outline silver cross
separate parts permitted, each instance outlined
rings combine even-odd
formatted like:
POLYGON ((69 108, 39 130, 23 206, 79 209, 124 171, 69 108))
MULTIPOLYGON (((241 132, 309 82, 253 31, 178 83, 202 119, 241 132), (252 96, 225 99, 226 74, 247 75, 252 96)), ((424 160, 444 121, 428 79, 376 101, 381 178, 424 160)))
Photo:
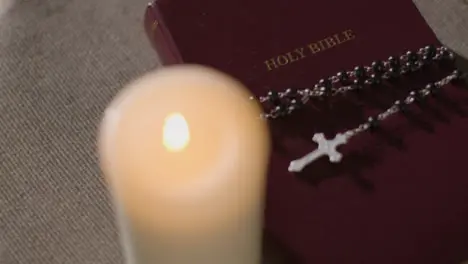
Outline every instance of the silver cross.
POLYGON ((330 162, 335 163, 340 162, 342 158, 342 154, 335 149, 340 145, 347 143, 348 137, 343 134, 337 134, 334 139, 328 141, 322 133, 318 133, 313 136, 313 140, 318 144, 318 148, 312 152, 299 159, 292 161, 289 166, 288 170, 291 172, 300 172, 310 163, 325 155, 329 156, 330 162))

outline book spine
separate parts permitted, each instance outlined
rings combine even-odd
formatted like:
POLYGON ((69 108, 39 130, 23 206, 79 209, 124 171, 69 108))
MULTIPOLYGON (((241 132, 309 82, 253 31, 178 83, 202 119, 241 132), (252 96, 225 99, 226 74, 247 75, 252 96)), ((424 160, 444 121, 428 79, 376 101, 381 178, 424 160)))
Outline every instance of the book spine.
POLYGON ((145 30, 148 37, 159 58, 162 65, 166 65, 179 64, 183 62, 178 49, 174 42, 171 35, 164 22, 163 16, 162 16, 157 4, 155 0, 154 2, 148 4, 145 14, 144 21, 145 30))

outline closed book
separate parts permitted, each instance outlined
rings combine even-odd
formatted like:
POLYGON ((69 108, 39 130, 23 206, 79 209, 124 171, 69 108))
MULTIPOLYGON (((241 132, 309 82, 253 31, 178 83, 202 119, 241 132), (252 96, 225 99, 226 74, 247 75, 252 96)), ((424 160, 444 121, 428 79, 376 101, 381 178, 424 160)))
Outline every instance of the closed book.
MULTIPOLYGON (((270 121, 273 147, 268 178, 265 223, 268 232, 293 254, 298 263, 395 264, 439 264, 460 263, 468 258, 468 174, 465 166, 468 162, 465 152, 468 146, 467 92, 451 84, 445 87, 445 93, 439 97, 430 99, 423 105, 411 105, 407 115, 397 114, 384 121, 377 133, 363 132, 338 150, 344 155, 340 163, 332 164, 325 157, 309 165, 302 173, 288 173, 289 162, 315 149, 316 145, 312 140, 313 133, 324 132, 328 138, 366 121, 367 116, 383 111, 395 101, 403 98, 410 87, 419 88, 451 71, 450 66, 446 69, 434 67, 391 84, 386 83, 358 94, 349 94, 324 102, 314 102, 289 117, 270 121)), ((192 1, 174 0, 158 0, 147 7, 145 18, 147 33, 163 64, 192 63, 207 65, 228 73, 241 81, 257 96, 265 95, 269 90, 280 91, 290 87, 302 88, 311 87, 321 79, 340 71, 353 69, 357 65, 370 65, 372 61, 400 55, 408 50, 416 50, 428 44, 440 45, 437 38, 411 0, 378 1, 370 0, 345 1, 341 0, 316 1, 304 0, 247 0, 227 1, 205 0, 192 1)))

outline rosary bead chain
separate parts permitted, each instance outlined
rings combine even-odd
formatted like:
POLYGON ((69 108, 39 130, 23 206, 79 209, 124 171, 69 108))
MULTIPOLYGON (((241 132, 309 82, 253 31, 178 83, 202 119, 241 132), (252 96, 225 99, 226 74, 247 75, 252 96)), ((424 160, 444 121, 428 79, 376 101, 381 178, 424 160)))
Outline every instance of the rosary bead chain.
POLYGON ((322 79, 311 88, 297 89, 289 88, 281 92, 269 91, 266 96, 252 97, 250 99, 260 102, 266 108, 265 112, 261 117, 267 119, 273 119, 289 115, 294 111, 300 108, 312 99, 323 99, 329 97, 346 94, 347 92, 362 89, 366 86, 373 86, 381 84, 385 80, 390 80, 409 73, 417 71, 426 65, 443 60, 453 60, 456 56, 445 47, 437 47, 429 45, 416 51, 408 51, 403 55, 396 57, 392 56, 384 61, 375 61, 369 66, 357 66, 351 71, 342 71, 328 78, 322 79))
POLYGON ((434 83, 427 84, 424 88, 412 91, 401 101, 396 101, 393 105, 383 112, 374 117, 368 118, 367 122, 363 123, 355 128, 342 133, 337 133, 333 139, 326 139, 324 133, 315 133, 312 139, 318 145, 315 149, 304 156, 290 162, 288 169, 289 172, 300 172, 311 163, 323 156, 328 156, 329 161, 336 164, 342 160, 343 156, 337 149, 338 146, 345 144, 353 137, 365 131, 378 127, 379 123, 380 122, 399 112, 403 111, 405 107, 416 102, 421 102, 430 95, 435 95, 445 85, 453 81, 457 81, 464 77, 466 77, 457 70, 451 74, 440 80, 434 83))
POLYGON ((412 91, 402 100, 398 100, 393 103, 393 105, 383 112, 374 117, 369 117, 369 119, 355 128, 347 131, 344 134, 348 139, 368 130, 376 127, 382 121, 383 121, 397 113, 402 112, 410 105, 416 102, 420 102, 430 95, 435 95, 446 85, 452 82, 465 78, 467 74, 462 74, 459 70, 455 70, 449 75, 438 81, 434 83, 427 84, 424 88, 417 90, 412 91))

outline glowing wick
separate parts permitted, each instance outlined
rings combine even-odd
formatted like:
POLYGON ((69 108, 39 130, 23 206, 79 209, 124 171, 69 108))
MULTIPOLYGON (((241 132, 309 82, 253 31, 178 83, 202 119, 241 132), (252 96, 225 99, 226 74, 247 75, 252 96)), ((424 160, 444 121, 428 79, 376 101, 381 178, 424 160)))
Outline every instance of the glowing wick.
POLYGON ((182 114, 178 113, 174 113, 167 116, 164 122, 163 133, 163 144, 168 151, 175 152, 183 150, 188 144, 190 140, 190 134, 187 122, 186 121, 182 114))

